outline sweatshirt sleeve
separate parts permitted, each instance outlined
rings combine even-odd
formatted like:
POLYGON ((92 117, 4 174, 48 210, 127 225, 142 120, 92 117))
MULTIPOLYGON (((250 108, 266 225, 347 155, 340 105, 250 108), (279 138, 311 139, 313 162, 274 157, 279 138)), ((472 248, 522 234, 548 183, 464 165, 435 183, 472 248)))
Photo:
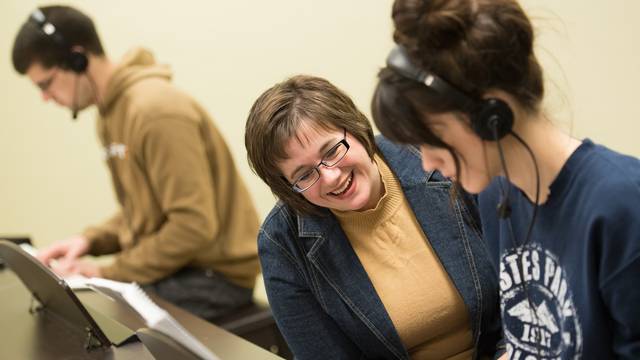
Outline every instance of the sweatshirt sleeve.
POLYGON ((149 283, 165 277, 186 265, 206 246, 215 246, 213 242, 219 231, 218 217, 215 212, 213 182, 206 152, 197 121, 175 117, 154 119, 144 130, 134 155, 146 172, 154 195, 159 204, 166 220, 158 231, 147 236, 136 239, 136 244, 132 247, 124 249, 117 255, 113 264, 102 269, 103 276, 116 280, 135 281, 141 283, 149 283))
POLYGON ((124 219, 121 211, 119 211, 109 219, 102 224, 90 227, 85 230, 82 235, 87 239, 90 245, 89 248, 89 254, 96 256, 110 254, 120 251, 119 237, 120 229, 124 224, 123 223, 124 219))
POLYGON ((637 205, 637 200, 640 200, 640 193, 637 188, 626 191, 617 191, 613 194, 608 194, 618 206, 611 207, 606 222, 603 222, 601 237, 602 258, 599 266, 601 270, 600 287, 603 300, 611 316, 613 331, 613 350, 617 358, 624 359, 636 359, 640 357, 640 305, 640 288, 637 283, 640 278, 640 209, 637 205))

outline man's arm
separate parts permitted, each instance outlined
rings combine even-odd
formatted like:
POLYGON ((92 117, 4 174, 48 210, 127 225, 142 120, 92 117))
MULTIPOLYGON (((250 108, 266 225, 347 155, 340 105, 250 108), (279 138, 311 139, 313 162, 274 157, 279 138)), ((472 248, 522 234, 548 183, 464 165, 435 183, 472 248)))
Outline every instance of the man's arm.
POLYGON ((96 256, 115 253, 120 251, 119 235, 122 228, 125 224, 122 211, 119 211, 102 224, 95 226, 91 226, 84 231, 81 236, 87 240, 89 245, 86 253, 96 256))

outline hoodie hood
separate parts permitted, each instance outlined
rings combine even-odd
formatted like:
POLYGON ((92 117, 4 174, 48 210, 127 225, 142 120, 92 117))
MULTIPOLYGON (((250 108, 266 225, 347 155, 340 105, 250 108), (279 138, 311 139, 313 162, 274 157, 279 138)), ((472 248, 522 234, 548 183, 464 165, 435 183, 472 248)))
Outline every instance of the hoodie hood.
POLYGON ((172 73, 168 65, 157 64, 152 53, 146 49, 140 48, 136 48, 127 52, 116 69, 113 75, 109 81, 105 92, 104 101, 103 112, 107 114, 118 97, 128 88, 141 80, 154 77, 166 79, 167 81, 171 81, 172 73))

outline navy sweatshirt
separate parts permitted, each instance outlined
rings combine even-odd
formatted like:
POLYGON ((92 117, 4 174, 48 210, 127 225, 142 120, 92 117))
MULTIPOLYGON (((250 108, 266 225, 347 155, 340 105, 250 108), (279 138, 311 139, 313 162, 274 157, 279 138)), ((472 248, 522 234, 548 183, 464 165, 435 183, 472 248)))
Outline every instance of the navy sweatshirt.
POLYGON ((540 206, 531 237, 527 241, 526 232, 532 217, 533 205, 519 189, 510 184, 503 178, 498 178, 478 197, 484 235, 490 245, 500 276, 501 311, 504 335, 511 359, 610 359, 614 358, 640 359, 640 162, 637 158, 621 155, 586 139, 571 156, 551 185, 548 201, 540 206), (511 218, 499 219, 496 213, 496 206, 501 197, 501 186, 510 192, 512 211, 511 218))

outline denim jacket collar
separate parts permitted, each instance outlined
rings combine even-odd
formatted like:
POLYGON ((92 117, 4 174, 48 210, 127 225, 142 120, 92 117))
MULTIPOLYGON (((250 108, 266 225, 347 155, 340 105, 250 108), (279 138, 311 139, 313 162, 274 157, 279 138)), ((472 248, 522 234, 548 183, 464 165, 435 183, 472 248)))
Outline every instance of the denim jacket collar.
MULTIPOLYGON (((475 318, 470 318, 475 341, 480 324, 481 310, 479 281, 474 266, 471 251, 468 246, 468 238, 464 238, 465 228, 462 218, 462 211, 457 201, 452 208, 449 194, 451 183, 434 172, 426 173, 422 171, 419 153, 416 148, 395 146, 385 139, 378 138, 377 144, 383 156, 392 169, 400 169, 394 173, 399 179, 405 195, 414 213, 420 212, 429 216, 416 216, 430 243, 460 294, 470 314, 476 314, 475 318), (453 216, 442 209, 451 209, 458 216, 453 216), (424 182, 428 182, 429 191, 425 192, 424 182), (452 224, 452 218, 457 219, 457 224, 452 224)), ((357 256, 337 220, 329 210, 324 209, 322 216, 314 216, 310 217, 298 215, 298 236, 304 241, 311 241, 307 258, 324 278, 335 290, 341 298, 366 325, 377 340, 368 342, 383 347, 381 353, 390 352, 395 358, 408 359, 408 355, 395 328, 357 256), (369 304, 365 307, 360 307, 359 303, 365 301, 369 304), (351 269, 347 273, 337 269, 351 269)))

